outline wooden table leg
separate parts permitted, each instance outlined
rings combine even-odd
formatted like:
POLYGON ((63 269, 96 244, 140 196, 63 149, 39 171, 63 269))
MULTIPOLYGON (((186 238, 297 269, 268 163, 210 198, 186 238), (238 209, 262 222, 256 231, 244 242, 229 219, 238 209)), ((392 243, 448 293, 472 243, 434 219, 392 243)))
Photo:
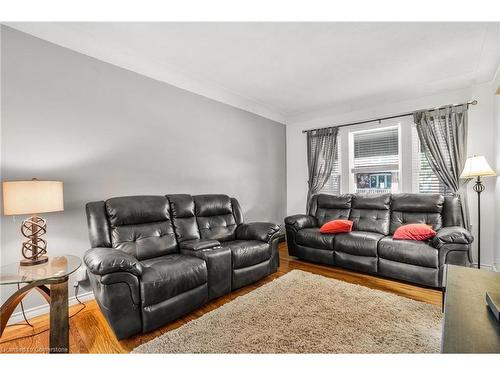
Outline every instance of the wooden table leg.
POLYGON ((46 281, 36 281, 28 284, 19 289, 9 297, 5 303, 1 306, 0 317, 1 315, 0 324, 0 338, 3 333, 12 314, 17 306, 22 300, 32 289, 36 289, 37 291, 41 293, 48 303, 50 303, 50 290, 42 284, 46 281))
POLYGON ((49 341, 50 353, 69 353, 69 320, 68 297, 68 277, 61 280, 63 281, 52 283, 50 286, 50 336, 49 341))

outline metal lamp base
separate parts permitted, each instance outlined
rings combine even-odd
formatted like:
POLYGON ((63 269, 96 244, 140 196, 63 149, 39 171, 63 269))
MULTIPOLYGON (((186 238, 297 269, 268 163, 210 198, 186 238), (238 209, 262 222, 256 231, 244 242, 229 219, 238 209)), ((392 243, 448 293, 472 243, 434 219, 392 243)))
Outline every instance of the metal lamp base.
POLYGON ((21 227, 21 231, 23 235, 27 240, 22 243, 22 254, 24 258, 20 262, 20 266, 32 266, 44 263, 48 261, 48 257, 45 255, 47 252, 47 241, 42 237, 46 232, 46 220, 34 214, 29 219, 24 220, 21 227))
POLYGON ((23 266, 32 266, 45 263, 48 262, 48 256, 42 256, 36 259, 24 259, 20 260, 20 265, 23 266))

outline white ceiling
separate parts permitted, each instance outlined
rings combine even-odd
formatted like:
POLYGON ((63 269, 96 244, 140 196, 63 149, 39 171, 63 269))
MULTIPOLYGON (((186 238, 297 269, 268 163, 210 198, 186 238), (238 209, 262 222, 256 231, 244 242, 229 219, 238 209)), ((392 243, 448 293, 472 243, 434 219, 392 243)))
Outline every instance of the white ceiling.
POLYGON ((491 80, 500 63, 500 23, 115 23, 7 23, 11 27, 96 58, 281 122, 286 122, 296 116, 354 103, 361 107, 386 102, 414 98, 467 87, 474 84, 491 80))

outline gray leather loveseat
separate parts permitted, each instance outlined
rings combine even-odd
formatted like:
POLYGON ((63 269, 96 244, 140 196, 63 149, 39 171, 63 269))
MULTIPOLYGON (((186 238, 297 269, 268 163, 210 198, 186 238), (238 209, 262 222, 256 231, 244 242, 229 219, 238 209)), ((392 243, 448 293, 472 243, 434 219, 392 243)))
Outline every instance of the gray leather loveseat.
POLYGON ((198 195, 176 194, 164 196, 136 196, 112 198, 108 200, 88 203, 86 207, 90 241, 92 248, 86 252, 84 259, 96 300, 118 339, 153 330, 197 308, 207 302, 260 279, 276 271, 279 265, 278 247, 279 235, 279 225, 261 222, 244 223, 241 209, 237 200, 224 195, 198 195))

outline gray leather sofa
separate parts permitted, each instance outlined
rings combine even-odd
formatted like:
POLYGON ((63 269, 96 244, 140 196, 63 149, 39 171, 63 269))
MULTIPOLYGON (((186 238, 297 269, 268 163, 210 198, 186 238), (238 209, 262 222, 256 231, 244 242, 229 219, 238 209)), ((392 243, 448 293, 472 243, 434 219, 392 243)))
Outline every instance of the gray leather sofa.
POLYGON ((118 339, 122 339, 138 333, 151 331, 197 308, 207 302, 260 279, 276 271, 279 265, 278 245, 279 239, 279 226, 271 223, 244 223, 241 209, 237 200, 224 195, 197 195, 176 194, 165 196, 137 196, 113 198, 105 201, 87 203, 86 209, 91 249, 86 252, 84 259, 96 300, 118 339))
POLYGON ((318 194, 313 197, 307 215, 295 215, 285 218, 286 234, 289 254, 304 260, 347 268, 433 287, 441 287, 444 264, 466 265, 469 260, 470 246, 474 238, 463 226, 459 198, 452 196, 443 196, 436 194, 404 194, 360 195, 355 194, 335 195, 318 194), (393 240, 392 236, 397 228, 408 223, 423 223, 431 225, 437 234, 432 240, 424 241, 393 240), (353 231, 349 233, 335 234, 322 234, 318 231, 323 224, 334 219, 348 219, 353 221, 353 231))

